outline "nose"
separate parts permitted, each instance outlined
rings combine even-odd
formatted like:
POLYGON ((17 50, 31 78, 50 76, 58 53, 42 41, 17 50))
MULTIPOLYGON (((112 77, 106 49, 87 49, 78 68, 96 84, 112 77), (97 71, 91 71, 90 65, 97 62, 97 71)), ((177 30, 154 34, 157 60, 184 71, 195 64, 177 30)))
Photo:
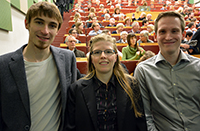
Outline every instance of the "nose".
POLYGON ((102 51, 101 56, 101 58, 105 58, 106 56, 104 52, 105 51, 102 51))
POLYGON ((169 31, 168 33, 166 33, 165 39, 167 40, 171 40, 172 39, 172 35, 169 31))
POLYGON ((48 25, 46 25, 42 28, 41 32, 43 32, 41 33, 45 35, 49 33, 49 30, 48 25))

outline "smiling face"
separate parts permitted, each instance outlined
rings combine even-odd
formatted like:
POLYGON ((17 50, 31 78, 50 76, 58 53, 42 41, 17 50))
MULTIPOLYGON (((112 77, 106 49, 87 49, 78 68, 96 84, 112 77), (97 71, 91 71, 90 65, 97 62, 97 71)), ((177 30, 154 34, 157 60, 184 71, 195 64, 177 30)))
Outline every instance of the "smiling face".
MULTIPOLYGON (((99 75, 105 74, 103 75, 107 74, 110 75, 112 74, 114 65, 117 59, 117 54, 106 55, 104 52, 102 52, 100 56, 91 55, 92 62, 95 68, 96 73, 97 77, 99 75)), ((103 51, 107 50, 113 50, 113 43, 105 41, 99 41, 95 43, 94 42, 93 50, 91 51, 99 50, 103 51)))
POLYGON ((32 17, 30 22, 29 24, 26 20, 25 23, 26 29, 30 30, 29 31, 29 40, 28 44, 37 48, 41 50, 41 49, 45 49, 49 47, 53 41, 56 35, 57 35, 58 29, 59 24, 57 20, 52 18, 46 17, 43 15, 39 16, 32 17))
POLYGON ((162 17, 158 22, 158 26, 156 36, 157 41, 159 45, 161 53, 164 56, 174 55, 178 56, 180 49, 180 47, 181 41, 183 37, 183 33, 182 31, 180 19, 176 17, 172 16, 162 17))

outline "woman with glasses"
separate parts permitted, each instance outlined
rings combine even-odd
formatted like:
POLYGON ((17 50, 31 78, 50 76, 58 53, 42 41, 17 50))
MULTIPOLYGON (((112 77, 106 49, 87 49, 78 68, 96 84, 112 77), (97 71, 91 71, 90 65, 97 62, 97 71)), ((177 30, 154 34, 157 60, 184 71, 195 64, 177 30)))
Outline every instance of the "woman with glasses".
POLYGON ((138 46, 137 41, 136 35, 133 33, 129 33, 127 36, 127 40, 128 44, 127 46, 122 48, 122 52, 123 56, 122 55, 122 60, 139 60, 142 55, 143 57, 143 55, 145 52, 145 50, 141 47, 138 46))
POLYGON ((123 68, 120 64, 119 58, 117 52, 117 48, 114 39, 110 36, 105 34, 101 34, 96 36, 92 37, 91 42, 90 53, 88 61, 88 74, 84 78, 80 79, 73 84, 71 86, 68 91, 68 98, 66 116, 66 126, 68 131, 133 131, 147 131, 145 118, 143 112, 143 106, 137 82, 134 77, 133 77, 128 74, 124 73, 125 72, 123 68))

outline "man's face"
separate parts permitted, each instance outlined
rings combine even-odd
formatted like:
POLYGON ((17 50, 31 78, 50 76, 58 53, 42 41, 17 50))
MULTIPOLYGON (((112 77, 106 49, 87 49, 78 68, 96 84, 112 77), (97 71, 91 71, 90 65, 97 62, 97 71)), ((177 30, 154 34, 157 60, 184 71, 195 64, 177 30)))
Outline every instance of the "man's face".
POLYGON ((72 50, 76 47, 76 39, 73 37, 69 37, 68 40, 67 44, 69 49, 72 50))
POLYGON ((163 56, 167 56, 175 54, 178 54, 180 50, 180 45, 183 38, 183 33, 181 29, 181 23, 179 18, 170 16, 169 16, 161 18, 158 22, 158 27, 156 35, 156 38, 160 48, 161 53, 163 56))
POLYGON ((100 25, 97 23, 96 22, 94 29, 96 31, 100 30, 100 25))
POLYGON ((114 19, 110 19, 110 24, 114 25, 115 24, 115 20, 114 19))
POLYGON ((71 35, 75 37, 76 39, 77 37, 77 31, 75 30, 73 30, 71 35))
POLYGON ((54 40, 55 36, 57 35, 58 29, 59 24, 57 20, 52 18, 47 17, 43 15, 41 16, 36 16, 31 19, 30 23, 28 23, 25 19, 25 26, 29 31, 29 40, 28 44, 33 46, 41 50, 48 48, 54 40))
POLYGON ((95 16, 92 20, 93 23, 98 21, 96 17, 95 16))
POLYGON ((137 25, 133 26, 133 29, 135 32, 139 30, 139 24, 135 24, 137 25))

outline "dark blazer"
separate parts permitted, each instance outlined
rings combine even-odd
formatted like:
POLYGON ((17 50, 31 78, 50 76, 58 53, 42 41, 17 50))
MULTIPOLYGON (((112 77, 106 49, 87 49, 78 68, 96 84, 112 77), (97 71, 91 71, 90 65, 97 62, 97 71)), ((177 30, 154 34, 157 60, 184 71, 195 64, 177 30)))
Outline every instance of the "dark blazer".
MULTIPOLYGON (((68 92, 68 98, 66 115, 67 123, 67 127, 66 131, 98 131, 97 119, 97 115, 96 100, 94 88, 95 87, 94 78, 87 80, 81 79, 71 85, 68 92)), ((118 131, 145 131, 147 130, 146 121, 144 117, 140 118, 136 118, 134 112, 134 111, 131 107, 131 103, 129 98, 118 82, 116 83, 117 111, 117 121, 118 131)), ((142 102, 141 98, 139 102, 142 102)), ((139 90, 139 87, 136 88, 139 90)))
MULTIPOLYGON (((31 124, 30 111, 29 94, 26 77, 24 62, 22 53, 24 48, 26 45, 14 52, 4 55, 0 56, 0 131, 26 131, 30 130, 31 124)), ((58 131, 63 131, 64 121, 64 113, 66 106, 67 94, 67 90, 71 83, 73 83, 76 79, 76 61, 74 53, 65 49, 59 48, 52 46, 50 48, 52 52, 55 63, 57 67, 58 74, 60 82, 59 84, 61 91, 61 102, 62 106, 61 119, 61 123, 58 131)))

